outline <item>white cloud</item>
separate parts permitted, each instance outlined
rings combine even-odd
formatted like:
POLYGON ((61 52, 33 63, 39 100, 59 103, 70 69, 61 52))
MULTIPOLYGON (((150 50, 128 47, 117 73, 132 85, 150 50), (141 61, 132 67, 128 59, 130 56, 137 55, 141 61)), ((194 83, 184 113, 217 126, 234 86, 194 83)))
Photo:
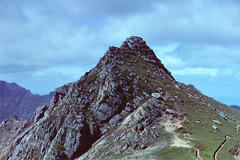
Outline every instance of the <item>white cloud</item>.
POLYGON ((184 43, 207 44, 229 44, 233 43, 238 44, 240 39, 240 33, 239 29, 238 16, 240 13, 238 6, 231 3, 218 4, 217 2, 209 1, 201 1, 202 3, 200 5, 194 1, 185 1, 181 3, 177 3, 176 1, 170 1, 171 3, 164 1, 165 2, 156 3, 155 8, 152 12, 146 13, 140 13, 128 16, 127 18, 115 18, 115 23, 117 23, 117 30, 120 31, 127 29, 129 33, 133 33, 137 35, 143 36, 149 42, 154 45, 156 44, 161 45, 165 45, 171 43, 184 43))
MULTIPOLYGON (((176 0, 164 1, 153 1, 146 3, 143 1, 116 1, 112 2, 108 1, 100 2, 91 1, 87 4, 82 1, 73 1, 69 4, 64 1, 44 1, 36 4, 26 1, 17 5, 9 5, 9 9, 5 11, 17 10, 16 14, 5 14, 0 20, 6 23, 1 23, 0 32, 3 38, 0 38, 0 61, 1 66, 14 65, 37 65, 40 66, 65 65, 74 64, 83 66, 95 63, 104 53, 109 45, 118 45, 127 37, 134 35, 138 35, 143 37, 151 47, 157 48, 157 54, 169 51, 177 46, 174 45, 182 44, 186 46, 183 50, 175 50, 179 54, 175 58, 178 62, 181 61, 192 67, 197 64, 200 65, 195 67, 202 67, 203 64, 195 63, 192 57, 198 55, 202 57, 211 52, 227 52, 228 57, 239 57, 236 53, 229 52, 229 48, 223 45, 239 43, 240 39, 240 34, 238 18, 239 13, 238 6, 234 2, 221 4, 211 1, 185 1, 179 4, 176 0), (204 46, 204 49, 197 47, 190 49, 194 46, 204 46), (222 48, 214 48, 215 43, 222 48), (186 52, 194 56, 184 56, 186 52), (18 20, 13 20, 10 18, 17 18, 18 20), (206 7, 211 9, 206 11, 206 7), (16 16, 21 13, 21 17, 16 16), (179 55, 180 51, 184 55, 179 55), (125 17, 120 11, 124 12, 125 17)), ((212 65, 213 53, 211 53, 212 59, 205 59, 209 60, 208 65, 212 65)), ((173 63, 169 56, 162 59, 169 59, 169 63, 173 63)), ((231 64, 232 58, 226 63, 231 64)), ((239 46, 234 50, 239 51, 239 46)), ((215 61, 217 66, 220 61, 215 61)), ((228 60, 224 55, 223 59, 228 60)), ((200 58, 198 62, 202 62, 200 58)))
POLYGON ((157 56, 159 56, 169 53, 173 52, 179 45, 180 44, 167 44, 169 45, 161 46, 153 46, 151 47, 154 51, 157 56))
POLYGON ((181 68, 185 66, 184 62, 178 57, 176 57, 169 55, 162 55, 164 56, 160 56, 160 58, 162 62, 167 68, 172 70, 173 68, 173 70, 176 69, 181 68))

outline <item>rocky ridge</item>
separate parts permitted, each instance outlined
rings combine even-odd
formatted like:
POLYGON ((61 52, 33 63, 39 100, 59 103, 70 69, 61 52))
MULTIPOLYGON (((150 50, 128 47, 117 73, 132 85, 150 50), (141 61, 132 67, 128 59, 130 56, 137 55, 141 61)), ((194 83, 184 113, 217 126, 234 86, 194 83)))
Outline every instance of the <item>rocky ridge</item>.
MULTIPOLYGON (((158 151, 174 144, 173 138, 180 139, 176 133, 172 136, 165 130, 173 132, 176 128, 187 137, 196 134, 191 127, 197 125, 205 125, 205 119, 201 120, 201 124, 194 124, 198 115, 208 114, 215 119, 221 122, 223 127, 226 123, 231 128, 235 121, 234 116, 230 113, 225 115, 225 109, 223 105, 203 95, 191 85, 185 85, 174 80, 170 72, 168 71, 142 38, 133 36, 127 39, 119 48, 115 47, 110 47, 98 64, 76 82, 67 84, 61 87, 56 89, 53 97, 49 103, 39 107, 35 113, 30 123, 12 142, 9 150, 2 159, 85 159, 137 159, 142 158, 155 159, 159 159, 158 151), (197 114, 193 118, 189 113, 197 114), (177 126, 168 130, 169 126, 177 126), (189 128, 181 127, 180 123, 189 128)), ((194 148, 193 142, 185 139, 186 145, 194 148)), ((209 126, 209 133, 215 132, 209 126)))
POLYGON ((36 94, 32 94, 29 90, 25 90, 27 89, 21 87, 15 83, 8 83, 4 81, 0 81, 0 122, 1 122, 6 119, 9 118, 13 115, 17 115, 19 119, 23 119, 30 120, 32 117, 37 107, 44 104, 49 102, 51 99, 53 95, 53 93, 51 93, 47 95, 41 96, 36 94))

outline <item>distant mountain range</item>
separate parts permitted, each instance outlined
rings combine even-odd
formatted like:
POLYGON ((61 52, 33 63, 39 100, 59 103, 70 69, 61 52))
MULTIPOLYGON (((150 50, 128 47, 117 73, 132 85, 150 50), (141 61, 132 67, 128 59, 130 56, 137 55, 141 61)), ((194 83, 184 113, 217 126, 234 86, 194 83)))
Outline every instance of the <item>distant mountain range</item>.
POLYGON ((235 109, 240 110, 240 106, 234 105, 229 106, 235 109))
POLYGON ((37 94, 33 94, 28 90, 20 86, 15 83, 8 83, 4 81, 0 81, 0 122, 12 116, 12 115, 16 115, 20 119, 26 119, 28 120, 32 118, 35 111, 37 107, 46 103, 50 101, 50 100, 53 95, 53 93, 46 95, 41 96, 37 94))

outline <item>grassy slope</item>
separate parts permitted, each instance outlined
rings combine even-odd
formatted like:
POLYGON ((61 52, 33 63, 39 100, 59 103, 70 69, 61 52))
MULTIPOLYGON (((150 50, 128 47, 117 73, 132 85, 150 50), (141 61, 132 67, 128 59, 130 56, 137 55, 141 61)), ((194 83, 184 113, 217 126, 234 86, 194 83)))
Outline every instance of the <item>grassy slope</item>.
MULTIPOLYGON (((153 79, 149 78, 150 81, 156 83, 170 93, 172 98, 176 96, 181 99, 186 99, 182 104, 175 100, 180 111, 187 114, 187 120, 183 125, 182 130, 178 131, 182 138, 184 133, 188 133, 193 134, 189 138, 193 145, 194 150, 190 149, 182 148, 167 148, 158 152, 157 156, 160 158, 167 159, 174 159, 173 157, 177 157, 176 159, 191 159, 194 154, 195 148, 199 149, 201 157, 205 160, 209 159, 213 159, 214 152, 218 147, 224 139, 224 136, 234 134, 236 131, 236 126, 235 122, 240 119, 240 112, 218 102, 213 99, 203 95, 192 86, 190 85, 187 86, 183 84, 180 85, 184 86, 179 91, 175 86, 175 82, 168 81, 161 79, 153 79), (224 112, 228 116, 231 121, 229 122, 223 119, 216 113, 216 109, 224 112), (222 125, 215 124, 212 120, 218 120, 222 125), (214 125, 218 126, 218 130, 215 130, 211 127, 214 125), (201 120, 203 124, 198 124, 194 121, 201 120), (193 98, 187 94, 193 95, 200 98, 193 98), (176 93, 178 92, 181 94, 176 93)), ((234 148, 235 145, 239 144, 240 135, 239 134, 232 139, 228 141, 218 155, 218 159, 233 159, 229 152, 230 149, 234 148)), ((171 102, 168 102, 170 107, 175 105, 171 102)))
MULTIPOLYGON (((190 85, 186 85, 164 79, 161 79, 147 75, 147 70, 154 72, 154 68, 145 65, 144 61, 138 56, 133 55, 124 61, 130 64, 134 63, 139 67, 137 68, 132 65, 129 66, 127 70, 130 72, 134 72, 138 75, 145 78, 149 81, 148 85, 145 83, 140 84, 145 92, 150 93, 154 92, 156 85, 166 91, 170 93, 171 97, 169 98, 174 100, 180 111, 187 114, 186 116, 187 120, 183 125, 183 127, 177 130, 180 136, 188 140, 192 143, 193 148, 170 147, 166 147, 162 149, 154 150, 144 158, 148 158, 152 154, 156 159, 173 160, 186 160, 195 159, 195 150, 199 149, 201 157, 205 160, 212 160, 214 152, 222 142, 226 135, 230 135, 236 132, 236 126, 235 122, 240 119, 240 111, 237 111, 225 105, 218 102, 213 99, 203 95, 192 86, 190 85), (216 109, 224 112, 228 116, 231 121, 229 122, 223 119, 216 113, 216 109), (215 124, 212 120, 218 120, 222 125, 215 124), (203 124, 198 124, 194 121, 201 120, 203 124), (184 133, 192 135, 188 137, 183 137, 184 133), (184 102, 180 103, 177 99, 184 99, 184 102), (218 130, 212 128, 213 124, 217 126, 218 130), (177 83, 180 87, 181 85, 180 89, 176 87, 177 83), (148 86, 152 83, 152 87, 148 86), (137 60, 137 64, 135 61, 133 60, 137 60), (188 95, 190 94, 194 97, 188 95)), ((232 139, 228 141, 221 151, 219 152, 218 157, 219 160, 231 160, 234 158, 229 154, 229 150, 234 148, 239 142, 240 136, 239 134, 232 139)), ((112 154, 114 155, 109 156, 114 159, 120 159, 127 156, 127 157, 131 156, 131 152, 126 154, 118 155, 112 154)), ((174 108, 174 104, 173 101, 167 101, 166 103, 172 108, 174 108)), ((155 141, 161 141, 165 138, 163 137, 155 141)), ((115 70, 119 70, 118 68, 115 70)))
MULTIPOLYGON (((181 95, 177 95, 180 99, 180 97, 186 100, 183 104, 179 103, 178 102, 178 106, 181 112, 187 113, 187 121, 183 124, 183 128, 177 132, 181 134, 186 133, 191 133, 192 135, 189 139, 193 144, 195 148, 199 148, 201 157, 205 160, 213 159, 213 154, 214 152, 224 139, 224 136, 234 134, 236 131, 236 125, 233 120, 231 123, 223 119, 215 112, 214 108, 218 110, 222 111, 231 119, 235 117, 235 120, 240 120, 239 116, 240 112, 237 111, 210 98, 203 95, 190 86, 185 86, 191 90, 181 90, 183 91, 181 95), (187 94, 189 91, 194 94, 202 100, 187 97, 187 94), (217 120, 223 124, 221 125, 215 124, 212 120, 217 120), (212 127, 212 125, 216 125, 219 129, 215 131, 212 127), (201 120, 203 124, 198 124, 194 121, 201 120), (211 103, 211 106, 206 105, 211 103)), ((229 152, 230 149, 234 148, 235 145, 240 143, 239 142, 240 137, 239 134, 232 139, 227 142, 227 143, 219 153, 218 155, 218 159, 229 160, 233 159, 229 152)), ((186 159, 182 154, 182 152, 175 152, 175 156, 179 159, 186 159)), ((174 91, 174 86, 170 85, 170 90, 174 91)), ((173 91, 171 95, 174 95, 173 91)), ((190 153, 186 152, 188 154, 190 153)))

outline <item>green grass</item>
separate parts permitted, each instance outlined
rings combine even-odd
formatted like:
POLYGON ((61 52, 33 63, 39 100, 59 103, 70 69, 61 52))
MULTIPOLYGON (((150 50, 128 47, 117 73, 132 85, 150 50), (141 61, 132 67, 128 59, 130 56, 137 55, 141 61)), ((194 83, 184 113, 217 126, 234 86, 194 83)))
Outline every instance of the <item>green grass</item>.
POLYGON ((163 160, 193 160, 194 158, 194 150, 188 148, 176 147, 171 147, 164 149, 156 153, 157 158, 163 160))
MULTIPOLYGON (((192 133, 190 141, 200 150, 200 154, 202 158, 207 160, 213 159, 213 153, 223 141, 225 135, 230 135, 236 132, 235 124, 230 121, 223 120, 215 111, 214 108, 228 114, 230 118, 234 116, 237 117, 236 112, 230 108, 212 99, 205 96, 201 95, 201 93, 191 88, 192 92, 205 101, 205 104, 201 103, 201 101, 196 99, 188 98, 183 94, 181 94, 181 98, 185 98, 187 100, 182 104, 178 103, 179 108, 182 112, 187 113, 187 118, 188 122, 183 123, 183 127, 175 131, 181 135, 187 132, 192 133), (217 120, 223 124, 221 125, 215 124, 212 120, 217 120), (216 125, 219 129, 215 131, 212 127, 212 125, 216 125), (203 124, 198 124, 194 121, 201 120, 203 124), (213 107, 206 106, 209 102, 213 107)), ((218 159, 228 159, 230 160, 234 158, 229 154, 229 150, 235 146, 238 143, 236 139, 240 139, 239 135, 232 140, 227 142, 227 143, 219 153, 218 155, 218 159)), ((186 95, 189 91, 185 91, 186 95)))
POLYGON ((61 151, 66 151, 66 149, 63 145, 59 144, 54 144, 54 146, 53 147, 61 151))
POLYGON ((240 140, 240 136, 238 132, 238 135, 234 136, 233 139, 228 139, 228 140, 225 144, 225 145, 222 149, 218 154, 218 160, 226 160, 224 159, 234 160, 230 153, 231 152, 236 149, 239 148, 240 140), (227 153, 229 154, 224 154, 227 153))
POLYGON ((0 160, 4 160, 8 158, 7 157, 13 152, 9 151, 7 153, 0 158, 0 160))
MULTIPOLYGON (((199 110, 196 113, 196 109, 195 107, 194 109, 192 105, 187 106, 185 105, 180 107, 187 110, 183 110, 188 113, 187 117, 190 123, 189 124, 185 124, 185 122, 183 126, 185 130, 193 133, 191 142, 200 150, 200 155, 201 155, 203 159, 212 159, 213 154, 214 152, 224 139, 224 136, 227 135, 231 134, 235 132, 235 127, 233 124, 226 121, 222 119, 218 116, 212 116, 216 114, 215 113, 212 109, 205 106, 199 106, 200 109, 201 107, 201 114, 199 110), (216 125, 212 120, 214 119, 219 121, 223 124, 221 125, 216 125), (219 128, 218 130, 214 130, 211 125, 215 125, 219 128), (194 122, 197 120, 201 120, 203 124, 198 124, 194 122)), ((229 154, 227 151, 222 153, 222 157, 228 158, 229 160, 229 154)))
MULTIPOLYGON (((232 119, 232 117, 235 117, 235 120, 240 120, 240 115, 239 117, 240 112, 233 109, 225 105, 218 102, 213 99, 203 95, 196 89, 191 85, 187 86, 183 84, 188 89, 182 89, 178 92, 182 93, 179 96, 176 92, 175 84, 168 81, 162 80, 149 79, 151 82, 156 83, 165 90, 167 90, 171 94, 171 98, 176 96, 181 99, 186 100, 182 103, 176 102, 181 112, 188 113, 186 117, 188 121, 184 123, 182 128, 176 130, 176 132, 180 134, 181 137, 183 137, 183 134, 189 134, 191 135, 189 139, 195 147, 199 149, 201 157, 205 160, 212 159, 214 152, 218 147, 224 139, 224 135, 230 135, 236 132, 236 125, 232 119), (229 122, 223 119, 216 113, 216 109, 225 113, 229 118, 229 122), (194 94, 201 99, 196 99, 188 96, 188 94, 194 94), (221 125, 215 124, 212 120, 217 120, 223 124, 221 125), (215 125, 220 129, 214 130, 211 126, 215 125), (203 124, 198 124, 194 121, 201 120, 203 124), (211 107, 207 106, 208 103, 210 103, 211 107)), ((218 159, 229 159, 229 160, 233 159, 229 152, 239 141, 236 139, 240 139, 239 135, 232 140, 227 143, 219 153, 218 159)), ((164 102, 171 107, 173 106, 173 102, 169 101, 164 102)), ((175 155, 177 157, 181 156, 181 152, 176 152, 175 155)), ((177 150, 172 148, 168 148, 168 150, 177 150)), ((166 154, 170 154, 170 152, 166 152, 166 154)))
POLYGON ((129 153, 119 154, 115 154, 111 153, 109 154, 105 157, 100 158, 103 160, 111 160, 118 159, 122 159, 129 155, 132 155, 129 153))

